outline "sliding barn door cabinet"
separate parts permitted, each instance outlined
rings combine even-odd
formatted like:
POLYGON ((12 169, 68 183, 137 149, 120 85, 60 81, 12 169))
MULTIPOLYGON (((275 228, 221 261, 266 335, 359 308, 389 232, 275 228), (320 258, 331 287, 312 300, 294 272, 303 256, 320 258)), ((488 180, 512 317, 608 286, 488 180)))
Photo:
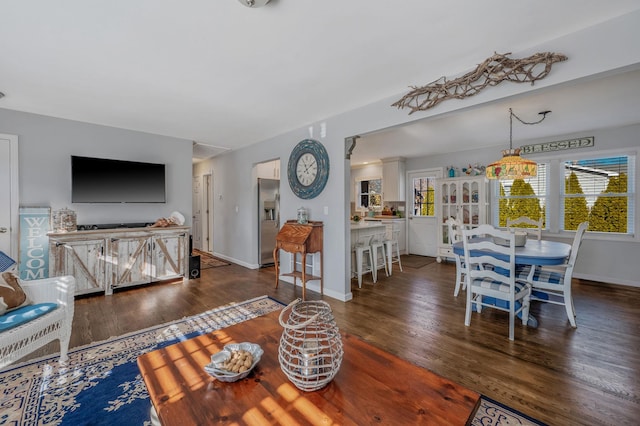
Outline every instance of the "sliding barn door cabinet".
POLYGON ((180 278, 187 279, 189 255, 188 251, 189 227, 169 227, 167 228, 139 228, 81 231, 49 234, 50 276, 73 275, 76 279, 76 295, 100 292, 111 295, 114 289, 170 279, 180 278))

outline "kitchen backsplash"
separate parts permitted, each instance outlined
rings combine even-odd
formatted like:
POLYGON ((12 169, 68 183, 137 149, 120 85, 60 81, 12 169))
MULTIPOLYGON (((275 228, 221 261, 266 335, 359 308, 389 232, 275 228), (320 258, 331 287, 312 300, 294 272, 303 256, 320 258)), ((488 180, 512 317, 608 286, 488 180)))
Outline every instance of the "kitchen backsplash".
MULTIPOLYGON (((385 208, 387 208, 396 214, 405 217, 406 213, 405 202, 393 201, 395 202, 385 202, 382 209, 377 209, 374 214, 378 215, 383 214, 382 211, 385 208)), ((357 211, 356 209, 355 202, 351 202, 350 207, 351 217, 355 214, 361 215, 363 211, 357 211)))

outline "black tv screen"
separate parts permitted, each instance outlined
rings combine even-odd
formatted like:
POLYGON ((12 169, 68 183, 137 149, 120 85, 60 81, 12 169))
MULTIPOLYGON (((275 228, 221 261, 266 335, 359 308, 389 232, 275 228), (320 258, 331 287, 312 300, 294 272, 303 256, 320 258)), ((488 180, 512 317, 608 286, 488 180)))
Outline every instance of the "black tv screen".
POLYGON ((72 203, 165 203, 165 164, 158 164, 76 156, 71 156, 72 184, 72 203))

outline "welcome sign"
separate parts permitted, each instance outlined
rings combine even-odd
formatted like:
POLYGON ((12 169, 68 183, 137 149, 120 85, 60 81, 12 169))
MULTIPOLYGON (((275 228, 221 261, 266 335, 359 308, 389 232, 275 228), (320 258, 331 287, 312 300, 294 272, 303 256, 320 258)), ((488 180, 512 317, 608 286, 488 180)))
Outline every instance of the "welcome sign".
POLYGON ((22 280, 31 280, 47 278, 49 274, 49 261, 48 238, 47 234, 50 230, 50 207, 20 207, 19 211, 20 227, 19 273, 22 280))

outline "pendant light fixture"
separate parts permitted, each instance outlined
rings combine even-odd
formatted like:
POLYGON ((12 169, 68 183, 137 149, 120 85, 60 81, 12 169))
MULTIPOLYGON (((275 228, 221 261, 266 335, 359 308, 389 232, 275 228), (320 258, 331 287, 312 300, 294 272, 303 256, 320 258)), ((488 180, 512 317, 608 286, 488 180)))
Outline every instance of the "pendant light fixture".
POLYGON ((533 125, 542 122, 551 111, 543 111, 539 113, 543 117, 535 122, 525 122, 512 112, 512 108, 509 109, 510 117, 510 148, 502 151, 503 158, 487 166, 486 171, 486 178, 493 179, 508 180, 529 178, 537 176, 537 162, 525 159, 520 156, 520 148, 513 148, 512 144, 513 122, 513 116, 522 123, 528 125, 533 125))

